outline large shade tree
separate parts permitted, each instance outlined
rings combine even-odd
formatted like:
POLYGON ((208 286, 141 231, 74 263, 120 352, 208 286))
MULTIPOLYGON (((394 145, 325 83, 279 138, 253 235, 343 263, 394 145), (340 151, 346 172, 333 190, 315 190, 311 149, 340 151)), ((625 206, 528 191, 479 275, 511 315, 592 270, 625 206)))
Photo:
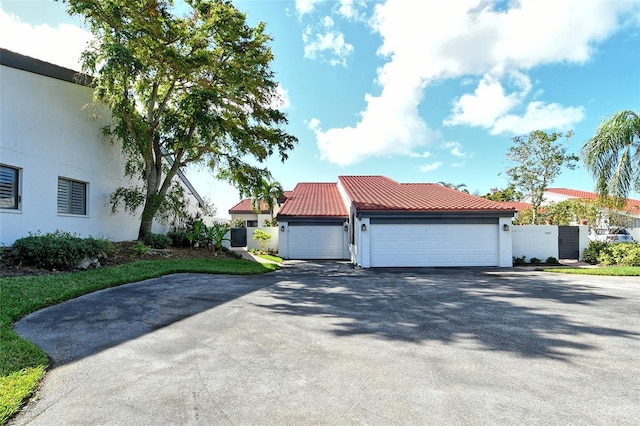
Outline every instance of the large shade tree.
POLYGON ((632 190, 640 191, 640 116, 636 112, 629 110, 624 110, 607 117, 598 127, 594 136, 587 141, 583 147, 581 153, 585 165, 596 181, 596 190, 603 199, 611 198, 620 201, 624 200, 632 190))
POLYGON ((205 165, 215 176, 222 177, 246 191, 261 184, 263 178, 271 176, 262 163, 276 152, 283 162, 298 139, 281 129, 287 122, 285 114, 279 110, 277 83, 270 67, 273 56, 263 22, 254 27, 247 25, 245 16, 226 0, 186 0, 180 3, 189 11, 177 13, 172 0, 62 0, 69 4, 69 13, 84 15, 96 40, 83 54, 83 71, 95 77, 95 97, 112 110, 112 125, 104 130, 107 135, 121 142, 127 159, 126 174, 142 184, 120 189, 111 196, 115 206, 122 202, 128 211, 142 211, 138 238, 142 239, 151 232, 152 223, 166 199, 178 171, 191 164, 205 165))
MULTIPOLYGON (((575 169, 575 162, 580 159, 572 154, 567 154, 567 148, 558 139, 563 137, 563 133, 547 133, 536 129, 527 135, 512 138, 513 144, 507 151, 506 159, 515 164, 506 170, 506 174, 511 178, 511 183, 515 189, 528 198, 532 206, 532 213, 531 224, 537 223, 537 213, 539 208, 544 200, 544 193, 548 187, 560 173, 563 166, 571 169, 575 169)), ((570 131, 566 136, 567 141, 572 135, 570 131)))

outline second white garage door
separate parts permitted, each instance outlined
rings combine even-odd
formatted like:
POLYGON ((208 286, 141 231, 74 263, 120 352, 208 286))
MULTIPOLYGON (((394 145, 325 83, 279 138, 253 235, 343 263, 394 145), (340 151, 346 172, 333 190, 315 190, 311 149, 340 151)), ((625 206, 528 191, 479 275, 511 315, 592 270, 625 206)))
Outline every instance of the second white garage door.
POLYGON ((499 249, 497 224, 376 224, 370 226, 370 261, 372 267, 421 267, 444 266, 497 266, 499 249))
POLYGON ((337 225, 295 226, 289 226, 288 231, 288 242, 289 258, 294 259, 348 259, 347 235, 342 224, 337 225))

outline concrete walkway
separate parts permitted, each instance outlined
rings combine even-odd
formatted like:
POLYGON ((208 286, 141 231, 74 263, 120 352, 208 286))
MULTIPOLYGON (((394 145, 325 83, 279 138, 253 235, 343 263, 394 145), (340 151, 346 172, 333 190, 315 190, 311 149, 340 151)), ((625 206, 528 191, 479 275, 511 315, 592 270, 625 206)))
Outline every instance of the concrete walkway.
POLYGON ((579 277, 511 269, 354 269, 346 262, 286 262, 280 271, 259 276, 215 276, 200 274, 178 274, 93 293, 30 315, 15 324, 16 331, 45 349, 54 363, 34 401, 13 421, 12 425, 301 424, 582 424, 640 424, 640 279, 632 278, 579 277))

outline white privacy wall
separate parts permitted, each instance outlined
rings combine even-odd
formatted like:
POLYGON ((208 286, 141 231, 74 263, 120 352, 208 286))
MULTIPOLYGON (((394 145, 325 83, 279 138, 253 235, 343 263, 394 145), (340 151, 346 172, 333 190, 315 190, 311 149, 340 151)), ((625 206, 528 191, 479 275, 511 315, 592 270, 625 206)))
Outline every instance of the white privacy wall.
POLYGON ((511 226, 512 234, 512 253, 513 257, 519 257, 526 256, 526 261, 529 262, 531 258, 537 258, 544 262, 549 257, 553 257, 558 258, 558 227, 554 225, 527 225, 517 226, 511 226))

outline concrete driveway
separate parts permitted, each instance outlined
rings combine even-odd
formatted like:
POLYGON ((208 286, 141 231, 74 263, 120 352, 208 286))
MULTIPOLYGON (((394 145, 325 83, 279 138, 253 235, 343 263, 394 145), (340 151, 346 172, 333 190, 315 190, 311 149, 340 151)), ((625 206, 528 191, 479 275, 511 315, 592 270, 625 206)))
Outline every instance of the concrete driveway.
POLYGON ((358 270, 340 262, 288 262, 280 272, 261 276, 239 277, 179 274, 102 291, 29 315, 14 326, 18 332, 48 351, 55 367, 48 373, 36 401, 29 404, 12 424, 80 425, 95 424, 553 424, 640 424, 640 279, 567 276, 519 270, 489 269, 404 269, 358 270))

